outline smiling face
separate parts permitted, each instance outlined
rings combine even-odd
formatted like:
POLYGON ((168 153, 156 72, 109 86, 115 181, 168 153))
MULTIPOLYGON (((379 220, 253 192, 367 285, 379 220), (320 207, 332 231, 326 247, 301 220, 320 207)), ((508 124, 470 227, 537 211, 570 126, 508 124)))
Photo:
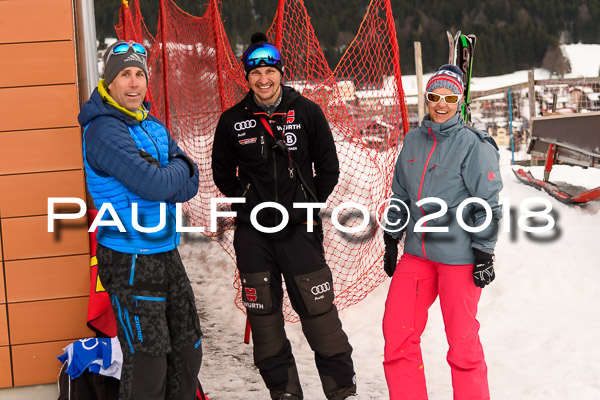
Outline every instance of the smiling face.
POLYGON ((140 67, 127 67, 119 72, 112 82, 108 86, 109 93, 116 102, 127 110, 134 112, 139 109, 145 97, 147 90, 147 81, 145 73, 140 67))
POLYGON ((265 105, 270 105, 276 102, 279 95, 281 88, 282 75, 277 68, 267 66, 253 69, 249 72, 247 77, 251 90, 254 92, 256 101, 260 104, 265 105))
MULTIPOLYGON (((431 121, 438 123, 443 123, 447 121, 454 116, 457 112, 460 101, 454 104, 447 104, 444 99, 440 99, 439 103, 434 103, 430 101, 427 102, 427 105, 431 121)), ((442 95, 453 94, 452 90, 445 88, 437 88, 432 92, 442 95)))

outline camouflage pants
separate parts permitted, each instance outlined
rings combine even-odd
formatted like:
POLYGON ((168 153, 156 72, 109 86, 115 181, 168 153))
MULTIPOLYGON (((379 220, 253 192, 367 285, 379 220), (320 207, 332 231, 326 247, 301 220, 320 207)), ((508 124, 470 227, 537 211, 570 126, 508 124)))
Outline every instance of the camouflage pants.
POLYGON ((120 386, 120 400, 161 400, 165 399, 182 400, 195 399, 197 379, 202 357, 200 325, 195 305, 194 294, 177 249, 162 253, 145 255, 120 253, 98 244, 97 252, 99 276, 110 297, 117 322, 117 331, 123 354, 123 363, 120 386))

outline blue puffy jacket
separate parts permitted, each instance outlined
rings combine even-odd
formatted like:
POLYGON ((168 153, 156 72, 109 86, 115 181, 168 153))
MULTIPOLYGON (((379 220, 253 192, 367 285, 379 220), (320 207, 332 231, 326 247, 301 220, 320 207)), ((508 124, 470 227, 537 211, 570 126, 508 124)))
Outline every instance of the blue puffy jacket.
MULTIPOLYGON (((96 207, 100 210, 105 203, 111 203, 126 231, 121 233, 117 226, 98 226, 97 241, 104 246, 123 253, 142 254, 153 254, 174 249, 179 244, 179 234, 176 230, 175 203, 188 201, 197 194, 199 179, 198 168, 178 146, 162 123, 144 110, 133 113, 119 106, 109 95, 102 80, 87 102, 82 107, 78 119, 84 130, 83 151, 87 185, 96 207), (144 228, 153 228, 161 224, 161 205, 164 209, 162 214, 165 224, 163 228, 153 233, 145 233, 134 229, 132 222, 132 206, 137 203, 137 223, 144 228), (160 168, 150 163, 140 155, 139 149, 143 149, 160 163, 160 168)), ((101 219, 113 220, 108 210, 101 219)))

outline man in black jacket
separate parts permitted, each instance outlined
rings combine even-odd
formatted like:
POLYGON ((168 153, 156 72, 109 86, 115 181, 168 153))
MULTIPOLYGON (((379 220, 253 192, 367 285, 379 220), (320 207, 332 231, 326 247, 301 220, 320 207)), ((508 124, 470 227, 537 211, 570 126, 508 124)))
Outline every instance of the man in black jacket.
POLYGON ((334 304, 332 274, 325 261, 322 241, 323 235, 317 207, 308 212, 306 203, 325 203, 338 181, 339 164, 331 131, 321 108, 289 87, 282 85, 283 71, 280 54, 263 33, 252 35, 251 44, 242 57, 250 90, 243 100, 223 113, 217 125, 212 156, 213 177, 218 188, 226 197, 243 197, 246 202, 233 206, 237 213, 234 246, 243 289, 242 296, 252 330, 254 347, 254 360, 273 399, 303 399, 302 391, 291 347, 284 331, 282 275, 293 307, 300 317, 304 334, 315 354, 316 363, 326 398, 336 400, 356 397, 356 380, 351 357, 352 349, 344 332, 334 304), (294 203, 305 203, 304 208, 294 207, 294 203))

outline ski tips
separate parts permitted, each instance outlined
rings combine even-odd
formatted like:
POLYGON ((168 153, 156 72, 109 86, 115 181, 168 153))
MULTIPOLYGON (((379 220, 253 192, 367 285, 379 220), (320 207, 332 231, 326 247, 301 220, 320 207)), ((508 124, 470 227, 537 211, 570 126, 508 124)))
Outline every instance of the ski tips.
POLYGON ((459 40, 461 36, 461 32, 459 29, 453 36, 450 31, 446 31, 447 39, 448 37, 449 47, 449 59, 448 64, 456 65, 457 53, 457 47, 459 40))

